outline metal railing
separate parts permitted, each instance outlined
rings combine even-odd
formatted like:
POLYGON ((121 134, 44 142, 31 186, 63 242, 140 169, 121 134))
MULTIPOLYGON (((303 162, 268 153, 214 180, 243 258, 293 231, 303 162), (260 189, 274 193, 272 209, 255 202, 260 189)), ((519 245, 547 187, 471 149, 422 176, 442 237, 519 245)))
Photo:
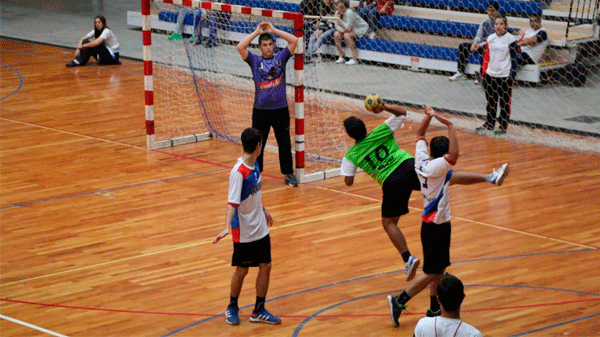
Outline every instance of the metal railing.
POLYGON ((597 21, 600 14, 599 9, 600 0, 571 0, 565 38, 569 39, 568 38, 569 30, 570 27, 585 24, 592 24, 596 19, 597 21))

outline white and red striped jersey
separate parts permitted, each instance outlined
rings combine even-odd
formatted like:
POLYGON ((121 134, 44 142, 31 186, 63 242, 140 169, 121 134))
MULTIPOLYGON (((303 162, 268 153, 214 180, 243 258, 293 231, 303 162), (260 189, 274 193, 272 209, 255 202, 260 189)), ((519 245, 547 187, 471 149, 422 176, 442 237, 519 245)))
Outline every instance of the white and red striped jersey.
POLYGON ((231 171, 230 175, 228 197, 228 204, 236 208, 231 225, 231 231, 233 242, 243 243, 256 241, 266 236, 269 232, 262 204, 261 179, 260 171, 256 162, 254 166, 248 166, 240 157, 238 161, 231 171))
POLYGON ((431 159, 427 149, 427 141, 423 138, 416 140, 415 163, 415 170, 420 181, 421 185, 421 193, 423 197, 424 210, 422 214, 422 221, 429 223, 442 224, 450 221, 451 217, 450 210, 450 203, 448 186, 453 173, 452 169, 455 163, 448 161, 446 156, 433 159, 431 159))

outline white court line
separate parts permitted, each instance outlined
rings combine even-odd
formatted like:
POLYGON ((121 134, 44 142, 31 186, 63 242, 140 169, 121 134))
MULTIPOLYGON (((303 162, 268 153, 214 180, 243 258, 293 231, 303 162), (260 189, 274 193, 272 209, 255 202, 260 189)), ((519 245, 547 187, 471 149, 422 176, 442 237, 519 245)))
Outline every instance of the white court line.
POLYGON ((68 336, 48 330, 28 323, 19 320, 0 314, 0 318, 19 324, 48 334, 59 337, 68 337, 68 336))

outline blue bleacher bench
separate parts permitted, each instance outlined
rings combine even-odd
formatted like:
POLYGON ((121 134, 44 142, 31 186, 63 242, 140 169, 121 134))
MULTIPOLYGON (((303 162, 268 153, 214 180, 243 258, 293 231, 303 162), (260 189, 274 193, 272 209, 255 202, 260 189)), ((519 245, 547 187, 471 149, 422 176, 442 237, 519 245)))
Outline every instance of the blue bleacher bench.
MULTIPOLYGON (((541 15, 543 9, 548 5, 544 2, 509 0, 498 0, 500 7, 500 11, 513 14, 522 14, 527 15, 535 12, 541 15)), ((464 9, 472 9, 480 11, 485 11, 487 8, 488 1, 474 0, 406 0, 407 3, 411 3, 419 5, 428 5, 459 8, 464 9)))
MULTIPOLYGON (((452 21, 419 18, 402 16, 381 16, 379 20, 380 26, 384 28, 399 29, 406 30, 429 33, 441 34, 448 36, 471 38, 475 38, 479 25, 479 24, 452 21)), ((519 28, 510 28, 509 26, 508 31, 513 34, 518 32, 519 28)))

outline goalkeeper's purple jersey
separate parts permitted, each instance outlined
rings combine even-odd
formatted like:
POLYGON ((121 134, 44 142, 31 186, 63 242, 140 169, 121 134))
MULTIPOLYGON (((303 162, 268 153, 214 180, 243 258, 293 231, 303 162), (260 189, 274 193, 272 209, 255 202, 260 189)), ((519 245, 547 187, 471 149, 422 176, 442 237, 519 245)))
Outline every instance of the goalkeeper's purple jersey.
POLYGON ((260 109, 279 109, 287 106, 286 91, 286 78, 285 74, 286 64, 291 56, 288 47, 275 54, 272 58, 266 59, 261 56, 256 55, 249 52, 245 61, 249 64, 252 70, 253 77, 255 84, 255 96, 254 107, 260 109))

